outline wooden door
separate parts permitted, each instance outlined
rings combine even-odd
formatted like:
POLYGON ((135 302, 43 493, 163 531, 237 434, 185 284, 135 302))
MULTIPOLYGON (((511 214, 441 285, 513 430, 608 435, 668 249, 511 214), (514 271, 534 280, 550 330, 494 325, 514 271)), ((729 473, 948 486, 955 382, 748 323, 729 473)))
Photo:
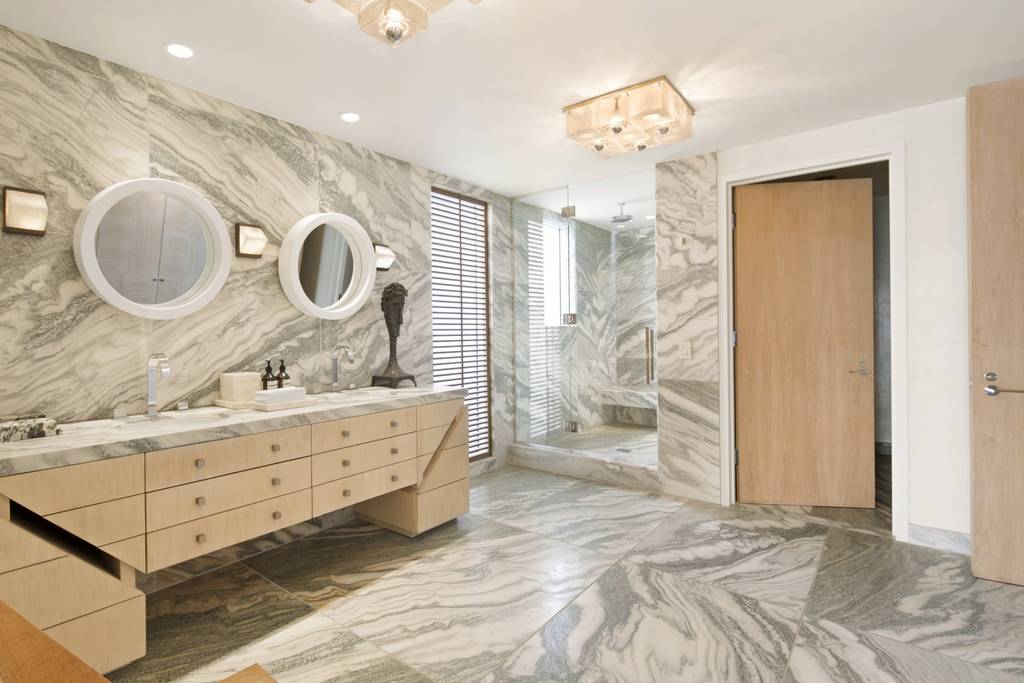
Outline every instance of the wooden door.
POLYGON ((857 179, 751 185, 735 190, 736 225, 735 236, 736 405, 737 495, 740 502, 874 508, 874 404, 873 221, 871 180, 857 179))
POLYGON ((973 571, 977 576, 1024 585, 1024 394, 1011 392, 1024 389, 1024 78, 972 88, 968 95, 968 117, 970 236, 971 378, 973 571))

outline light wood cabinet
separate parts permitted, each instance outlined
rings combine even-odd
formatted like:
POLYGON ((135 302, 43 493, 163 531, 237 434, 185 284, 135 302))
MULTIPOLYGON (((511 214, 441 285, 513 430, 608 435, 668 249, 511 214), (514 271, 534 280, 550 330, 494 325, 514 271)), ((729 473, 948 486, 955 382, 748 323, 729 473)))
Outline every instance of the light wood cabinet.
POLYGON ((139 596, 129 600, 44 630, 47 635, 99 672, 108 673, 144 656, 146 652, 146 639, 145 620, 146 614, 145 597, 139 596))
POLYGON ((297 427, 290 429, 274 431, 146 453, 146 491, 152 491, 199 481, 302 457, 310 455, 310 427, 297 427))
POLYGON ((311 518, 311 497, 309 488, 297 492, 147 534, 147 570, 151 572, 302 522, 311 518))
POLYGON ((312 482, 314 486, 412 459, 417 456, 417 435, 413 433, 400 436, 313 455, 312 482))
POLYGON ((417 479, 417 469, 415 460, 408 461, 381 468, 314 487, 313 492, 313 516, 319 516, 332 512, 416 483, 417 479))
POLYGON ((144 458, 142 454, 111 459, 0 478, 0 494, 41 515, 48 515, 144 493, 144 458))
POLYGON ((418 479, 417 490, 423 492, 429 491, 462 479, 467 479, 469 475, 469 465, 468 446, 465 444, 440 451, 434 456, 422 456, 418 458, 418 479))
POLYGON ((308 457, 153 492, 146 495, 146 525, 148 531, 154 531, 199 519, 254 503, 310 488, 311 459, 308 457))
POLYGON ((339 420, 319 423, 312 425, 312 449, 315 454, 338 449, 409 433, 417 431, 417 408, 406 408, 339 420))
POLYGON ((48 516, 47 519, 82 539, 96 546, 102 546, 145 534, 145 496, 140 494, 48 516))
POLYGON ((407 536, 413 537, 453 519, 469 511, 469 483, 467 478, 448 485, 423 493, 410 489, 396 491, 363 503, 358 509, 359 515, 365 520, 407 536))

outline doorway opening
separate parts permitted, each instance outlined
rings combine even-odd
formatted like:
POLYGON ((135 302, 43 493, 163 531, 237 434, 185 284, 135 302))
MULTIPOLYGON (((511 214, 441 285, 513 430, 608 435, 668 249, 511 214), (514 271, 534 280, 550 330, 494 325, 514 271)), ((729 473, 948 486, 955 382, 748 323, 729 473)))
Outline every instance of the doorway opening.
POLYGON ((732 186, 731 195, 735 227, 732 256, 733 323, 737 334, 733 352, 734 442, 736 501, 804 505, 830 517, 855 515, 858 524, 892 529, 892 359, 889 161, 884 160, 732 186))

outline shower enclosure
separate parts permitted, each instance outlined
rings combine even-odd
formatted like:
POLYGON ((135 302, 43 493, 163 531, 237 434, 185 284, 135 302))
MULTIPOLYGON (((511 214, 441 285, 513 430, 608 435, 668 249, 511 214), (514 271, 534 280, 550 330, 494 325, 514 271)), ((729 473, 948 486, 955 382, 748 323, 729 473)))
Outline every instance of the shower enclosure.
POLYGON ((655 370, 656 309, 654 171, 521 197, 513 203, 516 268, 516 442, 512 455, 514 462, 586 477, 588 462, 605 474, 624 472, 629 484, 657 481, 657 398, 655 370), (576 216, 563 217, 561 207, 571 202, 576 216))

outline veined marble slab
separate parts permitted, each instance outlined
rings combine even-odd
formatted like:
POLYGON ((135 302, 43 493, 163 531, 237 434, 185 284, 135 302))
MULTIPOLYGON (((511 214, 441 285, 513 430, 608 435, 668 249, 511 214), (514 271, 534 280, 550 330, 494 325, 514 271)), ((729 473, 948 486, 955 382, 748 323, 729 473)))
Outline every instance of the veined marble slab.
POLYGON ((600 393, 601 401, 606 404, 629 407, 643 408, 657 410, 658 404, 658 398, 657 387, 653 385, 647 386, 613 386, 602 389, 600 393))
POLYGON ((437 385, 414 388, 362 388, 334 394, 318 394, 322 402, 316 405, 269 413, 253 410, 236 411, 213 407, 159 413, 155 418, 136 416, 123 420, 108 419, 66 424, 62 435, 0 445, 0 477, 176 447, 391 410, 465 397, 465 389, 437 385))

